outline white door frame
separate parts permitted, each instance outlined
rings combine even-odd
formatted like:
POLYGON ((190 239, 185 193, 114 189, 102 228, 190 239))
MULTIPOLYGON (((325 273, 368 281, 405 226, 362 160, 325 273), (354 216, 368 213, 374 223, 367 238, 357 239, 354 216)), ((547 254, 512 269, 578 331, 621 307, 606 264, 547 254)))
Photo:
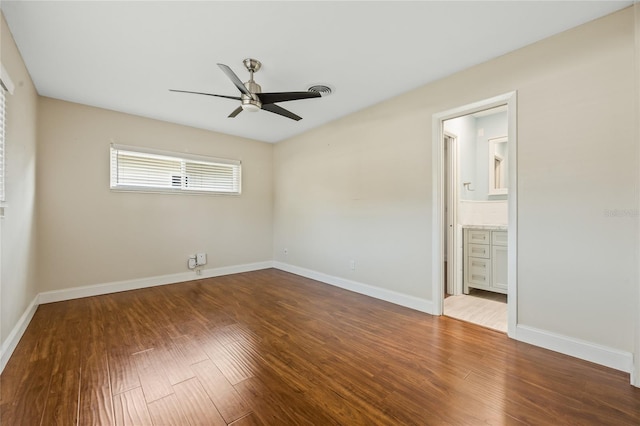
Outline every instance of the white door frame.
POLYGON ((446 223, 449 225, 444 236, 447 242, 447 269, 446 273, 447 279, 447 293, 454 295, 462 294, 462 280, 458 273, 460 260, 458 253, 460 242, 458 235, 457 206, 458 200, 458 146, 457 136, 449 132, 443 131, 444 142, 449 141, 446 149, 448 157, 444 159, 447 163, 447 174, 445 184, 448 180, 447 200, 444 200, 447 206, 447 218, 446 223))
POLYGON ((509 142, 508 151, 509 160, 508 169, 508 211, 508 333, 508 337, 516 338, 517 314, 517 142, 517 95, 515 91, 435 114, 432 119, 432 169, 433 193, 432 204, 433 208, 432 235, 432 291, 433 315, 442 315, 444 296, 443 292, 444 284, 444 234, 443 230, 444 216, 444 165, 444 138, 443 121, 503 105, 508 105, 508 138, 509 142))

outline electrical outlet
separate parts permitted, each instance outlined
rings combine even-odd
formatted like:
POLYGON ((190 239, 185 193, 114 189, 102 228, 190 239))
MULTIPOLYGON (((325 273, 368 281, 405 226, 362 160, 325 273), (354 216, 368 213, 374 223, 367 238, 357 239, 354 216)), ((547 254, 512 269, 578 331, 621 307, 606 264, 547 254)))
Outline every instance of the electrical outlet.
POLYGON ((288 248, 284 248, 283 251, 283 252, 286 256, 288 253, 288 248))
POLYGON ((355 260, 350 260, 349 264, 350 270, 354 271, 355 269, 355 260))
POLYGON ((196 262, 198 266, 201 266, 206 264, 207 262, 207 254, 205 253, 197 253, 196 258, 196 262))
POLYGON ((193 255, 188 258, 188 268, 191 269, 195 269, 197 265, 196 258, 196 257, 197 256, 193 255))

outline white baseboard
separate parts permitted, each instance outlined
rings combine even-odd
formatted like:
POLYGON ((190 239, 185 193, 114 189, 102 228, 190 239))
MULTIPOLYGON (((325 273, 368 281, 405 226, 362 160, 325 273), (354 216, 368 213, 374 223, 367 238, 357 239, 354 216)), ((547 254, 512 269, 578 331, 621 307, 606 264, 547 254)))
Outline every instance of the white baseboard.
POLYGON ((271 261, 265 261, 256 263, 237 265, 208 269, 202 269, 200 276, 194 271, 166 275, 144 278, 77 287, 40 293, 39 298, 39 303, 41 304, 94 296, 144 288, 214 277, 269 268, 273 266, 271 261))
POLYGON ((299 275, 341 288, 378 299, 423 312, 431 314, 433 311, 433 304, 431 301, 385 289, 347 279, 326 274, 274 260, 273 267, 284 271, 299 275))
POLYGON ((18 344, 36 311, 39 304, 38 301, 38 295, 37 295, 28 306, 19 320, 6 339, 2 344, 0 348, 0 373, 3 371, 6 365, 18 344))
POLYGON ((270 268, 272 267, 272 261, 264 261, 255 263, 238 265, 201 270, 201 274, 197 275, 195 271, 138 279, 99 284, 45 292, 38 294, 29 305, 7 338, 0 347, 0 373, 2 372, 40 304, 49 303, 107 294, 112 293, 195 280, 252 271, 270 268))
POLYGON ((567 355, 625 372, 631 373, 633 364, 633 357, 632 353, 623 351, 586 341, 523 325, 517 325, 516 334, 516 340, 520 341, 567 355))
POLYGON ((239 273, 248 272, 271 268, 273 267, 273 263, 270 259, 269 261, 258 262, 249 264, 245 264, 229 266, 203 270, 201 275, 190 279, 196 279, 209 278, 239 273))

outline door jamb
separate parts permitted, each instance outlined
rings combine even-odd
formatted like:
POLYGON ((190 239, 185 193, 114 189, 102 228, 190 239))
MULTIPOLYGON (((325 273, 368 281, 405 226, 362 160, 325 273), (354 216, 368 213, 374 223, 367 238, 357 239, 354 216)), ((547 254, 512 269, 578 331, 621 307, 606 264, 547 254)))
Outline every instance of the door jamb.
POLYGON ((443 237, 448 241, 447 246, 447 271, 445 271, 447 279, 447 290, 450 294, 457 295, 462 293, 462 284, 458 272, 459 259, 458 254, 459 245, 457 213, 458 205, 458 146, 457 136, 449 132, 443 131, 444 143, 448 143, 446 150, 449 156, 443 160, 447 162, 448 175, 444 178, 448 180, 442 183, 443 185, 448 183, 447 196, 447 200, 443 200, 448 205, 446 222, 450 226, 443 237))

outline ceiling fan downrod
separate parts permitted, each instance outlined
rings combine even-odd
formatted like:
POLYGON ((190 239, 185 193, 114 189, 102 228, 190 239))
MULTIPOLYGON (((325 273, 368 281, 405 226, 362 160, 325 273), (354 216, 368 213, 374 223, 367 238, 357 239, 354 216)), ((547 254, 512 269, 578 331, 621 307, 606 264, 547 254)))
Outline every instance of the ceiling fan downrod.
POLYGON ((243 60, 243 63, 250 74, 250 78, 249 81, 242 83, 252 95, 241 94, 242 101, 241 106, 244 111, 255 112, 262 108, 262 104, 257 95, 258 94, 262 93, 261 86, 254 81, 254 72, 258 72, 261 67, 261 62, 255 59, 249 58, 243 60))

